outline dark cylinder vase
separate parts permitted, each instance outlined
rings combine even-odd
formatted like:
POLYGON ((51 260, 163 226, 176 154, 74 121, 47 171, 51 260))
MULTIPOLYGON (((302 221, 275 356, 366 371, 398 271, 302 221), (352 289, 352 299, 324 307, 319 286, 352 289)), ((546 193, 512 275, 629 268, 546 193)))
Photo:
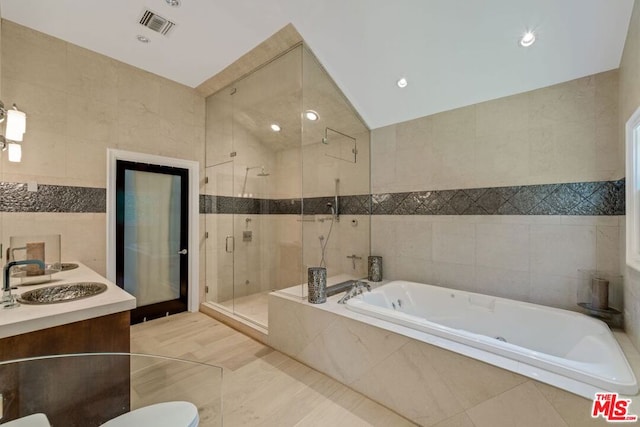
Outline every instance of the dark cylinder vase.
POLYGON ((326 268, 322 267, 310 267, 308 270, 308 303, 318 304, 326 302, 327 297, 326 292, 326 268))
POLYGON ((609 281, 603 278, 594 277, 592 279, 592 308, 597 309, 608 309, 609 303, 608 299, 609 285, 609 281))
POLYGON ((379 282, 383 280, 382 256, 368 256, 368 281, 373 282, 379 282))

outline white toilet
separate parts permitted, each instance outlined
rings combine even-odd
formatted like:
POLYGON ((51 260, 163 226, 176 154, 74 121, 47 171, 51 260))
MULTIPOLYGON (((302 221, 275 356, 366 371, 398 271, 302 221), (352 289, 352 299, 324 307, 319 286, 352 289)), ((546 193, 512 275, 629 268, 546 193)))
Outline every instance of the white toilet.
POLYGON ((196 406, 189 402, 179 401, 172 401, 146 406, 121 415, 103 424, 102 427, 138 427, 142 426, 165 427, 197 427, 199 423, 199 416, 196 406))
POLYGON ((11 421, 2 424, 2 427, 51 427, 51 426, 46 415, 41 413, 38 413, 27 416, 11 421))

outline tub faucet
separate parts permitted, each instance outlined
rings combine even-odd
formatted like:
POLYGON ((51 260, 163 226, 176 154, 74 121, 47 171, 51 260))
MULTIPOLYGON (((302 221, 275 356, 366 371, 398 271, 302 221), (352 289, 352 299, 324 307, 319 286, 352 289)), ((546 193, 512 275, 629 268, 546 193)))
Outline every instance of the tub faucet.
POLYGON ((352 298, 363 293, 365 289, 370 292, 371 288, 369 284, 365 282, 361 281, 356 281, 346 294, 337 302, 340 304, 345 304, 347 300, 352 298))
POLYGON ((9 262, 5 265, 3 273, 3 285, 2 306, 5 308, 13 308, 19 306, 11 292, 10 277, 10 271, 11 267, 18 265, 26 265, 31 264, 38 265, 41 269, 45 270, 45 264, 41 260, 32 260, 13 261, 9 262))

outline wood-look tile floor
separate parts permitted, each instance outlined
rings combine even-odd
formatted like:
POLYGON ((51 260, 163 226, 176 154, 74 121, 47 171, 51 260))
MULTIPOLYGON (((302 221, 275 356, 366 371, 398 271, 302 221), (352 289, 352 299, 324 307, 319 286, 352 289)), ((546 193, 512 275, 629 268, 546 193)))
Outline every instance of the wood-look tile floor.
POLYGON ((414 425, 393 412, 334 380, 232 329, 201 313, 183 313, 131 326, 131 352, 160 355, 201 362, 219 366, 223 369, 222 394, 223 398, 223 421, 225 426, 407 426, 414 425))

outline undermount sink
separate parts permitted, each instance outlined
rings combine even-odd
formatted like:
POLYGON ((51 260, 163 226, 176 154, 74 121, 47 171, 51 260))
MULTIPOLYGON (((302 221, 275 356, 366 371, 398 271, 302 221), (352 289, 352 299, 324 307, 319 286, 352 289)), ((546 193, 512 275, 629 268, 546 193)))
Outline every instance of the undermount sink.
POLYGON ((67 302, 90 297, 101 293, 107 290, 106 284, 97 282, 78 282, 45 287, 25 292, 20 295, 17 299, 21 304, 49 304, 67 302))
POLYGON ((80 266, 76 263, 62 263, 60 264, 61 268, 61 271, 66 271, 75 269, 79 267, 80 266))

